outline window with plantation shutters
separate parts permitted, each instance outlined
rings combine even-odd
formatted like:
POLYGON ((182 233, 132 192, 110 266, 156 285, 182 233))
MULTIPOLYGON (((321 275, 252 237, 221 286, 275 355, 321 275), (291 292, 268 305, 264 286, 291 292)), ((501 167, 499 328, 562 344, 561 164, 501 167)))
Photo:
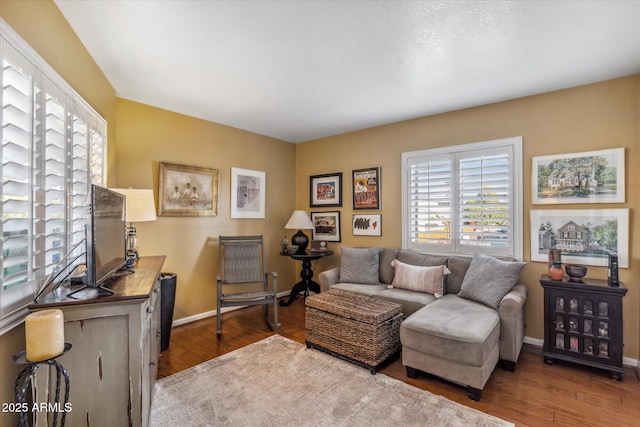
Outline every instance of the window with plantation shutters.
POLYGON ((403 153, 403 248, 447 254, 467 254, 482 253, 499 256, 506 256, 522 259, 522 140, 518 137, 407 153, 403 153))
POLYGON ((1 258, 2 272, 0 287, 0 334, 21 322, 26 312, 26 305, 31 302, 50 274, 57 272, 73 248, 82 248, 90 183, 103 184, 106 141, 106 122, 26 44, 4 21, 0 19, 0 55, 3 70, 0 74, 2 108, 0 112, 2 148, 0 154, 2 161, 2 188, 1 258))

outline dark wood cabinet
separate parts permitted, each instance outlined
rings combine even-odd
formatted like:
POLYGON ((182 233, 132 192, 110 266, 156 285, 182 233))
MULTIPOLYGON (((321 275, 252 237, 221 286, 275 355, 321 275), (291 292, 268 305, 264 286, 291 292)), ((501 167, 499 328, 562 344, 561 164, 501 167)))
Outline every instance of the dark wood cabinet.
POLYGON ((556 359, 568 361, 608 370, 613 379, 621 380, 623 372, 623 312, 622 299, 628 291, 621 282, 619 287, 610 287, 606 280, 583 278, 581 282, 571 282, 566 277, 561 281, 552 281, 548 275, 542 275, 540 281, 544 289, 544 340, 543 355, 546 362, 551 364, 556 359))

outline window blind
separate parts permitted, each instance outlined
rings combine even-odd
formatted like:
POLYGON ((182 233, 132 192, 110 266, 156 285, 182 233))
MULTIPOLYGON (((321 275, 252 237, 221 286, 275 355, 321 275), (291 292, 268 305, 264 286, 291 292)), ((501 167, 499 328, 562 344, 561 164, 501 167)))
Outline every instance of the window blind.
POLYGON ((507 138, 507 139, 403 153, 403 248, 449 254, 471 254, 478 252, 499 256, 522 257, 522 187, 521 138, 507 138))
POLYGON ((61 262, 71 249, 84 240, 87 208, 87 197, 91 183, 104 185, 106 142, 106 122, 23 41, 4 21, 0 19, 0 57, 2 61, 0 122, 2 174, 2 242, 2 280, 0 284, 0 334, 19 323, 26 313, 26 305, 31 302, 49 275, 62 267, 61 262))

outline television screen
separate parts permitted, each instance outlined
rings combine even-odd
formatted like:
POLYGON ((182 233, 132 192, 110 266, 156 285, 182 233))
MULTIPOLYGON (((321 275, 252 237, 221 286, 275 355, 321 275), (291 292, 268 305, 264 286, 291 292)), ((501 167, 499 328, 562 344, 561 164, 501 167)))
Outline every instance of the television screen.
POLYGON ((126 262, 126 221, 125 206, 126 200, 125 196, 97 185, 92 185, 91 190, 90 210, 87 221, 86 246, 86 275, 83 281, 89 287, 99 287, 104 282, 113 276, 113 274, 124 266, 126 262))

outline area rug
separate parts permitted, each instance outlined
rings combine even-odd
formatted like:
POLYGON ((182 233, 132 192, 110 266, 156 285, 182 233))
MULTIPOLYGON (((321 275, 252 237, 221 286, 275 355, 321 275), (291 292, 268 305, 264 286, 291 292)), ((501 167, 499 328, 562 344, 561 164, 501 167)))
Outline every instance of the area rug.
POLYGON ((263 340, 157 381, 150 424, 157 427, 174 426, 186 427, 197 426, 368 426, 513 426, 513 424, 409 385, 380 373, 373 375, 368 370, 352 364, 278 335, 274 335, 263 340))

